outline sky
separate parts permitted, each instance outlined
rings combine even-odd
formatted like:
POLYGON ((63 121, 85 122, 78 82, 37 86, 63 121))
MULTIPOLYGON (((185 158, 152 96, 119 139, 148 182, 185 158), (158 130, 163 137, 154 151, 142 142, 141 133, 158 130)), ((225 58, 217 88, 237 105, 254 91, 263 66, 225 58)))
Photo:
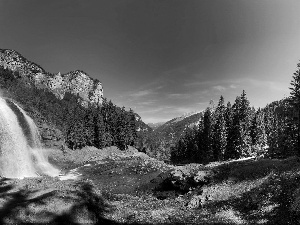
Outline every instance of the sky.
POLYGON ((41 65, 46 71, 53 73, 65 73, 78 69, 101 81, 104 89, 104 96, 120 106, 131 108, 142 117, 145 122, 164 122, 184 114, 205 109, 212 99, 216 105, 221 95, 233 104, 235 98, 245 90, 252 106, 263 107, 268 103, 289 96, 289 89, 293 74, 300 59, 300 0, 125 0, 25 0, 0 0, 0 48, 16 50, 29 60, 41 65))

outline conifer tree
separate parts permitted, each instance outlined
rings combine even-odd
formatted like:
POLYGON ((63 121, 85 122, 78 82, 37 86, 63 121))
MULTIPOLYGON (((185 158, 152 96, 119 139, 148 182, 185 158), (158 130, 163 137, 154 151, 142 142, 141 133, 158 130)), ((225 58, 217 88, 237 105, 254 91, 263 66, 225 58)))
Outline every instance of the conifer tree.
POLYGON ((95 133, 94 142, 94 146, 100 149, 104 147, 105 147, 104 138, 105 127, 102 114, 101 113, 99 106, 96 111, 94 113, 94 135, 95 133))
POLYGON ((125 115, 125 109, 123 106, 122 109, 117 111, 117 118, 115 125, 116 123, 116 132, 115 136, 116 140, 115 142, 117 146, 120 150, 124 150, 127 149, 127 139, 126 141, 127 135, 126 136, 127 130, 126 132, 127 125, 127 121, 125 115))
POLYGON ((198 150, 195 156, 195 161, 199 163, 203 163, 204 159, 205 159, 204 142, 204 137, 203 133, 204 127, 204 116, 205 115, 201 114, 196 135, 196 141, 198 148, 198 150))
POLYGON ((252 124, 250 130, 251 130, 250 133, 252 141, 252 147, 253 151, 252 152, 257 155, 264 155, 266 154, 265 150, 267 143, 267 138, 265 128, 264 116, 264 112, 260 109, 258 109, 254 116, 252 120, 252 124))
POLYGON ((241 102, 239 116, 240 121, 241 137, 241 156, 249 156, 251 153, 251 138, 250 134, 251 118, 252 117, 251 112, 250 103, 246 96, 246 93, 244 89, 241 95, 241 102))
POLYGON ((212 136, 213 138, 212 131, 213 128, 212 123, 212 115, 210 107, 205 110, 203 121, 203 150, 205 158, 204 161, 208 162, 213 160, 213 155, 212 136))
POLYGON ((214 160, 217 161, 222 160, 224 159, 224 155, 227 143, 227 133, 225 115, 225 111, 224 100, 223 96, 221 96, 217 107, 215 111, 216 123, 215 123, 213 135, 214 135, 213 141, 214 153, 214 160))
POLYGON ((228 136, 227 140, 228 140, 227 144, 226 159, 230 159, 239 158, 241 155, 241 135, 240 116, 240 110, 241 100, 240 96, 236 96, 235 102, 232 107, 232 121, 231 125, 228 130, 228 136))
POLYGON ((137 126, 136 119, 134 111, 130 108, 129 112, 127 116, 128 124, 128 145, 134 146, 135 145, 135 141, 137 138, 137 126))
POLYGON ((233 110, 230 102, 228 102, 225 110, 225 114, 226 128, 227 134, 226 143, 226 147, 224 155, 224 159, 228 159, 231 158, 232 152, 232 142, 233 118, 233 110))
POLYGON ((295 110, 296 111, 295 116, 298 117, 297 124, 298 127, 297 138, 298 156, 300 156, 300 63, 298 63, 296 72, 293 75, 293 81, 292 79, 291 84, 290 91, 291 89, 290 96, 291 94, 290 101, 293 106, 294 106, 295 110))

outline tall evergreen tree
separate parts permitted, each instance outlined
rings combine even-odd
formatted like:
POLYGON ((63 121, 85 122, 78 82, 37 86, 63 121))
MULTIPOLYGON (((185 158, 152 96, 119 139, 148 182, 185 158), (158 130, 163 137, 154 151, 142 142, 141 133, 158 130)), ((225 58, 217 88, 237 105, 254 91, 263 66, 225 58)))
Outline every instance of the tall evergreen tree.
POLYGON ((246 93, 244 89, 241 95, 241 102, 239 116, 240 121, 241 137, 241 156, 250 156, 251 152, 251 142, 250 129, 252 116, 252 112, 250 107, 250 103, 246 96, 246 93))
POLYGON ((204 159, 205 159, 204 142, 204 137, 203 133, 204 129, 204 116, 205 115, 201 114, 196 135, 196 140, 198 148, 198 150, 195 157, 195 161, 199 163, 203 163, 204 159))
POLYGON ((250 129, 250 133, 252 141, 252 145, 253 153, 257 155, 266 155, 267 137, 265 129, 264 114, 264 112, 260 109, 258 109, 254 116, 252 120, 251 128, 250 129))
POLYGON ((128 133, 127 131, 128 139, 128 145, 134 146, 135 145, 135 141, 137 138, 137 126, 135 114, 132 109, 130 109, 128 115, 127 114, 128 126, 128 133))
POLYGON ((94 142, 94 146, 100 149, 104 147, 105 147, 104 139, 105 127, 102 114, 101 113, 99 106, 98 108, 94 113, 94 135, 95 133, 94 142))
POLYGON ((233 110, 230 102, 228 102, 225 110, 225 114, 226 128, 227 134, 226 143, 226 147, 224 155, 224 159, 228 159, 232 157, 232 152, 233 142, 232 138, 233 134, 233 110))
POLYGON ((208 162, 213 160, 213 150, 212 141, 213 135, 212 115, 210 107, 209 109, 208 107, 205 111, 203 121, 203 150, 205 158, 204 161, 208 162))
POLYGON ((214 136, 213 141, 214 145, 213 143, 214 151, 213 149, 214 156, 214 160, 217 161, 222 160, 224 159, 224 155, 227 143, 227 133, 225 115, 225 111, 224 100, 223 96, 221 96, 217 107, 215 111, 215 114, 216 122, 214 126, 214 130, 213 135, 214 136))
POLYGON ((241 135, 240 118, 240 114, 241 100, 240 96, 236 96, 235 102, 232 107, 232 121, 231 125, 228 130, 228 136, 227 141, 228 139, 227 146, 226 155, 226 159, 231 159, 238 158, 242 155, 240 155, 241 149, 241 135))
POLYGON ((116 127, 115 142, 118 148, 122 150, 128 149, 127 148, 127 134, 126 136, 127 130, 126 131, 127 126, 127 122, 125 113, 125 109, 123 106, 122 109, 117 111, 117 115, 116 127))
POLYGON ((291 84, 290 91, 291 89, 290 96, 291 94, 290 101, 292 105, 293 105, 296 112, 295 115, 297 117, 297 130, 298 128, 297 137, 297 142, 298 152, 298 156, 300 156, 300 62, 299 64, 298 62, 296 71, 293 75, 293 81, 292 79, 291 84))

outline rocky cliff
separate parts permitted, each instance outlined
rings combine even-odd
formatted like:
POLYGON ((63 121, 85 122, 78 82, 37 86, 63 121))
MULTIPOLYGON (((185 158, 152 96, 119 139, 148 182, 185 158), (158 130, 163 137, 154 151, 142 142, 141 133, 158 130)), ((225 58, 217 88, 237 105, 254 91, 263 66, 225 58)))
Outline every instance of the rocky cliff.
POLYGON ((0 64, 3 68, 11 70, 15 72, 15 76, 21 79, 25 79, 39 88, 45 88, 49 90, 54 93, 57 98, 62 99, 67 91, 68 92, 77 95, 81 98, 81 102, 84 106, 90 103, 95 104, 101 104, 103 96, 103 90, 101 82, 88 76, 85 72, 78 70, 74 71, 64 74, 59 73, 55 74, 48 73, 41 67, 35 63, 29 61, 16 51, 12 50, 4 49, 0 49, 0 64))

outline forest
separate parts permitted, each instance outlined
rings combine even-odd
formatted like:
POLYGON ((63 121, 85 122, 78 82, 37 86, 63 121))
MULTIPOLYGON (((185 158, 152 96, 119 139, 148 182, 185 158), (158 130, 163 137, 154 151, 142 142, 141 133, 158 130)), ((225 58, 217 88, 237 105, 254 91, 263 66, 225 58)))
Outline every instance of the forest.
POLYGON ((238 95, 232 105, 229 101, 226 105, 222 95, 216 107, 211 104, 203 113, 198 126, 191 129, 187 129, 184 136, 177 141, 171 148, 171 161, 175 163, 187 163, 191 162, 200 163, 207 163, 213 161, 220 161, 254 156, 255 157, 285 158, 290 156, 299 154, 299 129, 300 81, 300 64, 298 64, 296 72, 294 73, 290 88, 290 96, 281 100, 272 102, 263 108, 254 109, 250 103, 244 90, 239 97, 238 95))

